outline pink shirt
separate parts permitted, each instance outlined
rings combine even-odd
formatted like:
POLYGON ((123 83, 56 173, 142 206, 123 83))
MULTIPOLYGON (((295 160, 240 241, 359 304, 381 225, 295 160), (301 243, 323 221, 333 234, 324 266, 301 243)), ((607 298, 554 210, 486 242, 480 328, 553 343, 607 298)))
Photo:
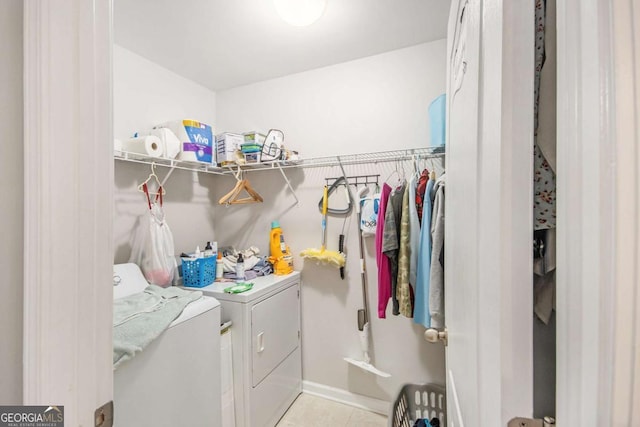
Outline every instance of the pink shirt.
POLYGON ((383 254, 382 249, 382 244, 384 228, 384 221, 387 203, 391 191, 391 187, 385 183, 382 188, 376 228, 375 243, 376 257, 376 261, 378 269, 378 318, 386 318, 386 309, 388 302, 391 297, 392 288, 391 279, 391 268, 388 257, 383 254))

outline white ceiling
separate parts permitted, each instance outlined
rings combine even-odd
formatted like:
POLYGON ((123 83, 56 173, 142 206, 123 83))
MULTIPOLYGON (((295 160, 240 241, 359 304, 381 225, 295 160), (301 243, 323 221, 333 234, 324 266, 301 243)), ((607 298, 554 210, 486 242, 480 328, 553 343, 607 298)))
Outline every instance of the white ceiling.
POLYGON ((272 0, 115 0, 115 43, 213 90, 220 90, 356 59, 443 38, 446 32, 450 0, 329 0, 324 14, 319 21, 308 27, 293 27, 283 21, 276 13, 272 0))

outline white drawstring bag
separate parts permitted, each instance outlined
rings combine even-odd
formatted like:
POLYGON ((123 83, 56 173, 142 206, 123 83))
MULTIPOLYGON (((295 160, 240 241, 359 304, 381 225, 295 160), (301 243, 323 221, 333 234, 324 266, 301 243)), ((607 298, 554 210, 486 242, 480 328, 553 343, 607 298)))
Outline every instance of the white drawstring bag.
POLYGON ((380 200, 380 194, 378 193, 372 196, 365 197, 360 200, 362 212, 360 227, 363 236, 374 236, 376 232, 377 223, 380 200))
POLYGON ((172 284, 177 265, 175 254, 173 237, 169 226, 166 221, 162 205, 162 187, 159 188, 155 199, 152 203, 145 183, 143 189, 147 198, 149 209, 145 215, 141 216, 133 240, 131 256, 129 261, 138 265, 149 283, 163 287, 167 287, 172 284))

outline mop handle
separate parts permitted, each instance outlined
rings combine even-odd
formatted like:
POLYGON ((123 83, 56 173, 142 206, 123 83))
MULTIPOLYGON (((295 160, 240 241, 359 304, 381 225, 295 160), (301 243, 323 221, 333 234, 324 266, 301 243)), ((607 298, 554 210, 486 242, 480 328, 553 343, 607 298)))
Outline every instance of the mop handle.
POLYGON ((321 251, 324 251, 326 247, 326 225, 328 206, 328 187, 326 184, 323 191, 322 214, 322 240, 321 251))
POLYGON ((358 225, 357 229, 359 236, 360 265, 361 271, 363 306, 365 323, 368 323, 369 316, 368 291, 364 246, 364 239, 360 227, 362 220, 362 216, 361 201, 363 196, 368 190, 367 186, 360 188, 357 192, 357 209, 358 225))

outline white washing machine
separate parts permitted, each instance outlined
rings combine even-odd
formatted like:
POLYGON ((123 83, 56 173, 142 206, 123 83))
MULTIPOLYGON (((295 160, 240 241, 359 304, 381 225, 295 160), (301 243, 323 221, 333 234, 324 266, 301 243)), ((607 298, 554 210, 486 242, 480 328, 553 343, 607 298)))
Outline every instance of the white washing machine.
MULTIPOLYGON (((179 426, 202 427, 221 427, 220 316, 220 303, 213 297, 204 296, 187 306, 179 317, 173 321, 169 328, 140 353, 117 368, 114 373, 114 426, 119 427, 174 427, 179 426)), ((120 278, 120 283, 114 287, 114 300, 143 291, 148 285, 137 265, 133 264, 114 265, 114 274, 120 278)))
POLYGON ((274 427, 301 392, 302 383, 300 321, 300 272, 295 272, 285 276, 271 275, 250 280, 254 285, 252 290, 238 294, 227 294, 223 290, 234 283, 216 283, 200 289, 207 295, 212 296, 219 300, 222 306, 222 320, 233 322, 232 344, 233 348, 233 369, 236 427, 274 427))

